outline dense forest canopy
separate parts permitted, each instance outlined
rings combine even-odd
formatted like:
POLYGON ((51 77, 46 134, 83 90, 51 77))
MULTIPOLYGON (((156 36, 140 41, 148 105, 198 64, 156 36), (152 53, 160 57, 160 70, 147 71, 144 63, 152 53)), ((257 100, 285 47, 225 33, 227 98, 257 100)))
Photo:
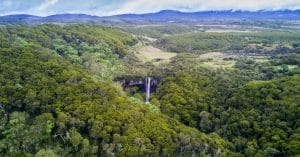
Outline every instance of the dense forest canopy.
POLYGON ((215 132, 231 142, 235 145, 235 150, 247 156, 283 156, 287 154, 293 155, 296 142, 299 137, 299 125, 297 122, 299 119, 299 112, 300 88, 299 83, 300 79, 299 75, 264 82, 258 81, 249 82, 240 89, 230 89, 231 84, 219 79, 213 80, 205 76, 193 76, 186 74, 180 74, 175 77, 169 78, 163 81, 157 92, 157 98, 160 104, 162 112, 176 119, 189 126, 193 126, 206 133, 215 132), (225 91, 224 86, 230 88, 225 91))
POLYGON ((157 46, 168 50, 168 51, 181 53, 184 52, 192 52, 199 53, 219 51, 235 51, 247 53, 270 53, 274 52, 279 53, 284 53, 294 49, 299 50, 300 44, 300 40, 299 33, 292 32, 286 31, 281 32, 279 31, 274 31, 250 32, 246 31, 242 32, 236 32, 230 29, 229 32, 206 32, 188 33, 170 36, 164 37, 157 41, 156 44, 157 46))
POLYGON ((61 25, 46 24, 48 25, 34 26, 17 26, 1 27, 0 30, 1 37, 8 39, 10 44, 22 46, 33 44, 39 45, 45 48, 49 49, 73 63, 82 65, 93 72, 102 76, 102 78, 111 79, 115 72, 121 72, 123 67, 120 62, 120 58, 124 57, 127 53, 127 46, 135 44, 136 40, 131 35, 112 28, 100 26, 76 25, 67 25, 59 26, 61 25))
POLYGON ((9 44, 9 40, 1 38, 1 66, 0 70, 1 86, 1 132, 0 149, 2 155, 15 156, 32 156, 37 152, 36 156, 49 156, 46 154, 55 154, 59 156, 71 156, 75 155, 92 156, 104 155, 109 156, 137 156, 146 155, 157 156, 188 152, 218 155, 229 153, 228 144, 216 134, 206 135, 195 129, 185 126, 177 121, 162 114, 153 112, 140 102, 134 101, 126 97, 119 88, 110 81, 104 81, 90 74, 80 65, 70 64, 70 61, 36 44, 22 45, 9 44))
MULTIPOLYGON (((156 66, 150 62, 142 63, 131 50, 137 45, 143 44, 140 38, 144 32, 138 32, 134 36, 119 29, 93 25, 66 25, 45 24, 33 26, 25 26, 17 25, 0 27, 0 156, 157 156, 234 156, 238 157, 249 156, 299 156, 300 141, 299 116, 300 110, 300 56, 297 50, 300 38, 296 34, 285 32, 247 33, 187 33, 191 27, 178 26, 168 32, 171 36, 163 37, 158 33, 159 39, 153 44, 177 52, 190 52, 190 54, 183 53, 171 58, 169 62, 156 66), (271 56, 262 61, 247 57, 227 58, 222 60, 234 60, 234 66, 230 68, 210 68, 199 66, 197 51, 225 51, 250 46, 272 47, 277 44, 271 56), (148 75, 159 80, 156 91, 152 91, 149 104, 144 104, 144 92, 134 87, 125 91, 119 83, 112 81, 117 77, 144 77, 148 75), (182 31, 186 34, 172 35, 182 31)), ((155 32, 165 32, 168 28, 159 26, 150 28, 155 32)), ((132 33, 139 30, 121 28, 132 33)))

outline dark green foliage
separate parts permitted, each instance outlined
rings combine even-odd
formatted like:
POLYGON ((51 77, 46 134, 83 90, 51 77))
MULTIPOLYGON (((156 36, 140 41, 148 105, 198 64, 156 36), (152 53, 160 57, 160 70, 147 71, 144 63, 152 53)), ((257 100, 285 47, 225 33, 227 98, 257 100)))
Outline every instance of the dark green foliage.
POLYGON ((270 80, 270 79, 282 77, 295 75, 296 74, 300 74, 299 67, 300 60, 297 58, 298 54, 299 53, 290 53, 292 54, 284 55, 279 55, 271 57, 270 57, 269 61, 261 63, 258 62, 253 59, 245 58, 241 58, 237 60, 234 67, 240 71, 249 78, 256 80, 270 80))
POLYGON ((147 26, 147 25, 142 27, 138 26, 121 26, 121 29, 127 32, 130 32, 137 35, 149 37, 154 38, 161 38, 162 36, 169 35, 173 35, 191 32, 196 31, 200 31, 202 28, 196 26, 190 25, 179 25, 173 24, 175 25, 161 25, 147 26))
POLYGON ((80 64, 89 69, 95 74, 100 75, 104 79, 111 79, 115 74, 124 70, 120 59, 127 54, 127 47, 136 43, 136 40, 130 34, 111 28, 99 26, 77 25, 67 25, 63 26, 48 24, 47 25, 31 26, 16 26, 0 27, 0 36, 8 39, 8 42, 14 45, 24 46, 25 45, 35 44, 51 50, 67 59, 72 63, 76 64, 80 64))
POLYGON ((283 53, 300 47, 297 47, 297 43, 300 43, 300 38, 298 33, 282 32, 261 32, 239 33, 234 32, 226 33, 222 33, 200 32, 198 33, 190 33, 168 36, 156 41, 155 45, 159 47, 167 50, 171 52, 176 52, 180 53, 184 52, 205 53, 205 52, 226 51, 232 51, 242 53, 271 53, 269 52, 283 53))
POLYGON ((293 156, 299 153, 296 147, 300 146, 298 141, 293 138, 297 138, 299 134, 299 125, 300 79, 300 75, 296 75, 264 82, 258 81, 249 82, 245 85, 241 84, 237 84, 234 73, 228 81, 225 74, 221 77, 209 77, 202 75, 191 75, 185 73, 178 74, 173 78, 167 78, 161 84, 156 95, 160 102, 162 112, 183 122, 184 124, 195 127, 204 132, 209 133, 215 132, 235 145, 235 151, 248 156, 293 156), (234 85, 239 86, 241 88, 234 87, 234 85))
POLYGON ((79 65, 71 64, 62 57, 50 52, 50 50, 34 44, 26 46, 8 46, 3 38, 5 44, 0 50, 0 122, 0 156, 7 156, 60 156, 169 156, 173 154, 179 154, 192 153, 197 154, 202 153, 220 156, 228 153, 229 144, 217 135, 206 135, 195 129, 187 127, 175 120, 157 112, 152 112, 144 105, 123 96, 121 91, 108 81, 101 81, 91 75, 79 65))
MULTIPOLYGON (((130 35, 112 28, 97 26, 71 25, 41 25, 37 26, 9 26, 0 28, 0 156, 154 156, 296 156, 300 154, 299 149, 299 112, 300 92, 299 53, 277 55, 269 58, 270 60, 262 63, 248 58, 235 59, 237 64, 231 69, 211 69, 200 67, 193 54, 188 58, 181 54, 173 58, 170 63, 156 67, 150 63, 143 64, 131 53, 127 51, 127 47, 132 45, 137 41, 130 35), (115 75, 130 79, 147 76, 148 72, 162 80, 156 92, 152 94, 150 104, 146 106, 142 101, 143 95, 139 89, 132 88, 126 95, 119 85, 110 81, 115 75), (144 74, 139 76, 129 74, 144 74)), ((288 34, 254 34, 247 42, 254 44, 269 42, 276 43, 287 38, 294 42, 299 38, 289 33, 288 34)), ((232 35, 216 34, 209 34, 207 42, 217 50, 223 44, 227 45, 229 41, 240 46, 241 42, 234 43, 244 35, 232 33, 232 35), (226 42, 219 41, 226 37, 226 42), (221 45, 213 43, 218 40, 221 45)), ((162 27, 161 32, 170 34, 182 31, 183 26, 168 31, 162 27)))
POLYGON ((292 54, 279 56, 273 57, 272 64, 276 65, 280 65, 284 64, 289 65, 295 65, 300 66, 300 52, 296 53, 294 53, 292 54))
MULTIPOLYGON (((161 107, 163 113, 167 113, 177 119, 181 121, 185 124, 195 127, 201 126, 197 122, 200 113, 198 112, 201 111, 208 110, 208 102, 212 100, 208 100, 211 92, 211 88, 207 85, 210 85, 210 81, 208 77, 204 77, 197 79, 190 75, 186 75, 180 74, 173 78, 165 79, 160 87, 157 91, 158 92, 157 96, 160 101, 161 107)), ((209 125, 205 125, 205 127, 209 127, 209 125)))

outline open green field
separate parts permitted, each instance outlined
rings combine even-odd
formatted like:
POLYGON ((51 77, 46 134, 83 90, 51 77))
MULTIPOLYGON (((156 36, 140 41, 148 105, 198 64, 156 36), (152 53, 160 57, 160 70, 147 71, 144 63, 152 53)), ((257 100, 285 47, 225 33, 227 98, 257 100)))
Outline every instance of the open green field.
POLYGON ((228 57, 226 57, 226 54, 219 52, 210 52, 212 53, 208 53, 199 55, 199 58, 198 58, 200 62, 199 66, 209 68, 215 68, 213 69, 220 68, 232 68, 234 66, 235 62, 234 60, 228 60, 224 59, 228 57))
POLYGON ((226 51, 237 51, 245 53, 263 53, 284 52, 295 49, 299 48, 300 42, 300 34, 292 32, 269 31, 265 32, 217 32, 204 32, 188 33, 164 37, 159 40, 155 41, 155 46, 169 51, 180 53, 187 52, 199 53, 203 53, 219 51, 223 52, 226 51))
POLYGON ((169 62, 171 58, 176 56, 177 55, 176 53, 161 51, 163 50, 154 47, 150 45, 148 46, 141 46, 137 48, 136 49, 135 55, 143 62, 151 62, 155 64, 156 65, 161 64, 159 63, 164 63, 169 62))
POLYGON ((176 53, 166 52, 152 46, 143 46, 145 47, 141 47, 136 54, 139 58, 146 62, 149 61, 155 61, 153 62, 162 61, 168 61, 173 57, 177 55, 176 53))
POLYGON ((222 33, 197 33, 185 35, 171 35, 163 39, 176 39, 173 46, 182 46, 187 52, 179 53, 158 47, 154 47, 154 43, 167 44, 162 40, 140 35, 133 35, 110 27, 77 25, 47 25, 33 26, 14 26, 0 27, 0 114, 0 156, 57 156, 94 156, 204 156, 295 156, 299 147, 297 127, 300 89, 300 53, 286 51, 280 47, 295 48, 300 37, 293 33, 254 34, 230 32, 222 33), (238 52, 227 52, 234 46, 240 46, 242 50, 250 48, 250 53, 238 52), (260 49, 281 50, 277 53, 258 53, 260 49))

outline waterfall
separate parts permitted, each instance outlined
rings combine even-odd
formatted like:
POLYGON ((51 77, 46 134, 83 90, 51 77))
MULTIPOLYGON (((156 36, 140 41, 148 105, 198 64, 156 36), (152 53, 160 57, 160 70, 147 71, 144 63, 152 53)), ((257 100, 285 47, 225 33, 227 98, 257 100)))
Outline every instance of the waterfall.
POLYGON ((146 98, 145 103, 148 104, 149 103, 150 93, 151 83, 151 79, 152 78, 148 77, 146 79, 146 98))

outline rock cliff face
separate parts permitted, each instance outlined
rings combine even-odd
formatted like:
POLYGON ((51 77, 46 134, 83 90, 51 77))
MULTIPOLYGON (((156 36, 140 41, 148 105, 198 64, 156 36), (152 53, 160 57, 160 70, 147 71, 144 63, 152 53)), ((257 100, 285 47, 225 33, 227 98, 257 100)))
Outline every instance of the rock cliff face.
MULTIPOLYGON (((114 80, 121 83, 124 90, 128 90, 132 88, 133 87, 138 87, 140 91, 145 92, 146 92, 146 86, 147 88, 146 82, 147 84, 147 79, 148 77, 145 78, 141 77, 134 77, 130 78, 117 78, 114 80)), ((160 81, 160 79, 159 77, 151 76, 153 77, 149 76, 151 77, 150 86, 150 91, 151 93, 156 91, 156 89, 160 81)))

